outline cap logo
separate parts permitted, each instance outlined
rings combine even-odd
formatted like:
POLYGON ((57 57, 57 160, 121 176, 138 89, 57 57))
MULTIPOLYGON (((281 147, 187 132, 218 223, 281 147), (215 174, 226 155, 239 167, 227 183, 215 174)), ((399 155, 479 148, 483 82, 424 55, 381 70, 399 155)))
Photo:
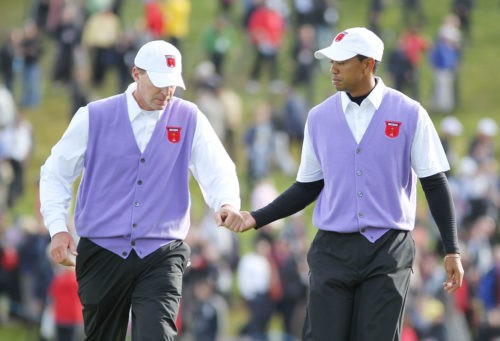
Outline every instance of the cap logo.
POLYGON ((337 35, 334 40, 335 42, 339 42, 349 33, 345 32, 342 32, 338 34, 337 35))
POLYGON ((176 67, 176 63, 175 56, 173 55, 165 55, 167 66, 167 67, 171 68, 175 68, 176 67))

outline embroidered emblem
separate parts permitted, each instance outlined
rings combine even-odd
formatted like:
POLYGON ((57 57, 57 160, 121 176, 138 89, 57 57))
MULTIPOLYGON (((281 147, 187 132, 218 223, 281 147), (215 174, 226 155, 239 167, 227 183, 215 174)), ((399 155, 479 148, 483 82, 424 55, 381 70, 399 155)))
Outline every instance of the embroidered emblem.
POLYGON ((181 137, 181 127, 169 127, 167 126, 166 128, 168 141, 169 140, 172 143, 177 143, 180 141, 181 137))
POLYGON ((348 33, 344 31, 345 32, 342 32, 338 34, 337 35, 334 40, 336 42, 340 42, 348 33))
POLYGON ((173 55, 165 55, 167 66, 167 67, 171 68, 175 68, 176 67, 176 63, 175 56, 173 55))
POLYGON ((400 127, 402 124, 401 122, 391 121, 385 121, 386 123, 385 131, 385 135, 390 138, 394 138, 398 136, 399 135, 400 127))

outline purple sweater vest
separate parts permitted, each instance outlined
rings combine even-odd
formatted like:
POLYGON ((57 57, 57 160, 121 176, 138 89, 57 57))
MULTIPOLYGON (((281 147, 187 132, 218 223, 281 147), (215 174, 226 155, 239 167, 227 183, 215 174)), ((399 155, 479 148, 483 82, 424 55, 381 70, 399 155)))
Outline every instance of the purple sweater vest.
POLYGON ((416 129, 419 108, 418 103, 404 95, 391 89, 387 89, 379 108, 375 113, 361 141, 357 143, 348 125, 342 107, 340 93, 335 94, 311 110, 308 119, 308 128, 314 150, 323 172, 325 185, 318 199, 313 216, 313 224, 320 229, 345 233, 360 232, 370 241, 374 242, 390 229, 411 230, 414 226, 416 206, 416 176, 411 167, 411 148, 416 129))
POLYGON ((76 229, 79 236, 88 238, 97 244, 124 258, 128 256, 133 248, 141 259, 174 239, 185 239, 190 225, 189 210, 190 206, 188 166, 196 123, 196 105, 174 97, 163 112, 143 153, 138 148, 127 112, 126 96, 122 94, 89 104, 89 139, 84 164, 85 168, 78 192, 75 216, 76 229))

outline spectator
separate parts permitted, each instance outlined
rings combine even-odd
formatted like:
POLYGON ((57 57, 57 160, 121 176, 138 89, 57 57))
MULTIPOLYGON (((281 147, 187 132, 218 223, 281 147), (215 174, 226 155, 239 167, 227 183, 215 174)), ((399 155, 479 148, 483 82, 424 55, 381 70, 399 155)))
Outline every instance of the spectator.
POLYGON ((313 25, 309 24, 305 24, 298 27, 297 37, 292 49, 292 62, 294 66, 292 74, 291 85, 294 87, 303 86, 307 94, 308 99, 311 100, 314 94, 314 74, 316 63, 316 61, 313 54, 316 49, 315 30, 313 25))
POLYGON ((220 13, 224 15, 228 15, 231 13, 232 9, 234 6, 234 0, 219 0, 219 9, 220 13))
POLYGON ((448 176, 452 174, 454 169, 457 165, 459 158, 458 153, 454 145, 454 139, 458 137, 462 134, 463 130, 463 125, 457 117, 449 115, 445 117, 441 120, 440 127, 440 137, 443 147, 448 159, 450 166, 450 170, 447 174, 448 176))
POLYGON ((244 137, 247 157, 247 171, 249 183, 252 184, 268 175, 272 166, 274 154, 273 137, 274 133, 274 129, 272 121, 272 109, 268 103, 262 103, 258 105, 254 114, 254 122, 246 129, 244 137))
POLYGON ((43 51, 42 44, 42 38, 36 23, 32 21, 28 21, 24 26, 24 33, 21 45, 21 55, 23 60, 22 77, 21 106, 26 107, 38 107, 41 101, 42 71, 40 63, 43 51))
POLYGON ((382 0, 371 0, 369 4, 368 19, 368 28, 376 34, 379 35, 381 34, 381 29, 380 25, 381 19, 382 14, 385 9, 385 2, 382 0))
POLYGON ((5 150, 3 154, 5 158, 10 164, 13 174, 13 178, 9 188, 7 203, 8 207, 12 208, 25 192, 25 176, 34 146, 34 135, 32 129, 31 122, 21 115, 16 115, 14 123, 6 127, 1 133, 1 137, 5 150))
POLYGON ((408 57, 405 52, 403 47, 400 42, 391 52, 388 57, 388 71, 392 79, 393 84, 394 88, 401 92, 405 92, 410 89, 413 82, 414 72, 412 65, 408 57))
POLYGON ((495 162, 495 149, 494 138, 496 135, 498 130, 498 126, 494 119, 489 117, 484 117, 479 120, 477 124, 476 132, 469 144, 468 151, 468 155, 474 159, 480 166, 485 165, 490 165, 495 162))
POLYGON ((293 86, 289 86, 286 91, 283 106, 280 115, 282 129, 287 135, 291 142, 297 142, 302 143, 304 134, 304 128, 308 109, 312 99, 311 97, 307 98, 298 91, 293 86))
POLYGON ((224 112, 226 119, 226 128, 225 141, 226 147, 230 156, 235 157, 238 149, 237 142, 237 135, 242 125, 243 113, 243 101, 239 93, 232 88, 225 85, 224 79, 222 81, 217 92, 224 108, 224 112))
POLYGON ((51 306, 53 312, 56 330, 56 341, 77 341, 83 339, 83 323, 82 306, 78 294, 78 285, 75 273, 74 268, 64 267, 60 265, 56 265, 56 269, 54 277, 51 282, 48 291, 51 306))
POLYGON ((493 340, 500 337, 500 297, 498 289, 500 285, 499 279, 500 277, 500 246, 496 244, 494 251, 494 263, 486 274, 481 279, 479 286, 478 296, 485 311, 485 317, 482 322, 479 332, 479 340, 493 340))
POLYGON ((472 11, 474 7, 475 0, 452 0, 452 12, 457 15, 460 21, 460 28, 462 32, 464 37, 467 41, 471 39, 471 25, 472 11))
POLYGON ((403 51, 407 58, 410 64, 409 69, 410 74, 408 87, 409 95, 413 98, 418 100, 420 96, 419 86, 420 72, 420 66, 424 55, 427 51, 430 45, 430 44, 426 36, 421 33, 419 26, 413 25, 404 30, 400 36, 400 43, 403 51))
POLYGON ((296 258, 298 256, 292 252, 290 241, 284 238, 277 238, 274 244, 273 255, 278 268, 282 290, 282 294, 276 305, 276 311, 281 316, 284 336, 283 341, 292 341, 295 339, 294 326, 294 318, 296 314, 296 310, 299 305, 306 297, 307 284, 302 279, 299 267, 299 263, 296 258))
POLYGON ((0 323, 5 323, 9 321, 13 314, 12 307, 19 307, 21 299, 19 288, 19 254, 16 248, 8 243, 3 237, 0 246, 0 323))
MULTIPOLYGON (((252 209, 258 209, 268 204, 277 197, 279 193, 273 180, 269 176, 264 178, 260 179, 254 184, 250 196, 250 205, 252 209)), ((267 227, 274 229, 282 228, 284 224, 284 220, 277 220, 277 221, 270 223, 267 227)))
POLYGON ((74 4, 66 4, 63 9, 61 18, 54 30, 53 35, 55 41, 56 49, 55 55, 53 60, 52 73, 52 81, 65 85, 70 84, 72 80, 75 61, 75 49, 80 45, 83 21, 79 7, 74 4))
POLYGON ((274 308, 274 304, 270 295, 271 289, 272 266, 269 259, 271 252, 272 242, 266 233, 259 233, 255 238, 253 250, 243 255, 238 266, 237 275, 238 287, 247 307, 249 311, 249 315, 248 320, 240 332, 241 335, 250 337, 252 341, 263 341, 267 340, 267 328, 273 313, 274 308))
POLYGON ((250 80, 247 86, 247 90, 252 93, 258 90, 260 84, 259 79, 263 72, 265 64, 268 68, 268 73, 270 80, 270 88, 271 92, 278 93, 282 91, 282 83, 279 79, 278 74, 278 55, 282 46, 285 30, 285 22, 282 14, 269 6, 265 0, 257 0, 256 7, 252 12, 249 18, 247 31, 255 54, 253 65, 250 74, 250 80))
POLYGON ((235 32, 233 31, 228 19, 225 15, 218 15, 211 26, 207 27, 203 36, 203 45, 206 52, 215 69, 215 73, 223 78, 224 73, 224 69, 226 62, 228 53, 233 46, 236 38, 235 32))
POLYGON ((468 218, 473 220, 480 215, 487 214, 498 218, 498 205, 500 198, 500 191, 498 185, 498 164, 495 155, 495 138, 498 128, 497 123, 492 118, 486 117, 479 120, 476 132, 469 144, 468 151, 468 156, 474 164, 475 170, 474 177, 463 179, 471 184, 470 188, 471 194, 468 200, 469 210, 468 218))
POLYGON ((14 84, 16 73, 16 69, 20 62, 20 45, 22 38, 22 34, 21 30, 17 28, 12 28, 3 38, 2 43, 0 49, 0 72, 3 78, 3 82, 8 90, 12 92, 14 88, 14 84))
POLYGON ((200 108, 206 115, 220 140, 224 143, 226 139, 226 116, 225 116, 223 104, 218 95, 217 92, 220 85, 220 81, 219 76, 213 75, 197 84, 195 96, 196 100, 195 101, 200 108))
POLYGON ((44 32, 46 28, 51 5, 52 0, 35 0, 32 2, 31 15, 31 19, 36 26, 44 32))
POLYGON ((19 218, 16 222, 24 232, 24 237, 18 248, 19 255, 20 284, 22 307, 22 316, 32 323, 38 322, 47 303, 48 293, 48 289, 53 276, 53 270, 49 259, 47 256, 47 247, 50 241, 50 237, 46 228, 37 221, 35 217, 29 216, 24 216, 19 218))
POLYGON ((162 6, 162 12, 164 17, 165 29, 162 36, 165 38, 179 49, 182 51, 182 41, 185 39, 189 32, 189 23, 191 11, 191 0, 164 0, 162 6))
POLYGON ((426 14, 424 9, 422 0, 402 0, 402 21, 403 25, 409 25, 407 24, 413 25, 422 26, 426 24, 427 20, 426 14))
POLYGON ((248 166, 248 179, 250 184, 253 184, 259 180, 267 176, 275 166, 279 167, 286 175, 290 175, 294 172, 296 167, 294 159, 291 157, 289 149, 289 140, 287 135, 282 130, 278 130, 274 121, 275 115, 271 106, 269 103, 264 102, 257 106, 254 118, 254 123, 248 127, 245 133, 244 138, 246 149, 248 166))
POLYGON ((195 298, 192 326, 194 341, 219 341, 224 330, 222 329, 225 325, 224 322, 228 316, 227 307, 225 301, 216 293, 213 281, 210 278, 197 280, 194 285, 194 300, 195 298))
POLYGON ((104 8, 90 15, 84 25, 83 30, 82 43, 89 53, 92 61, 91 74, 91 80, 92 86, 97 87, 102 86, 106 75, 109 69, 117 64, 117 54, 115 48, 122 34, 121 22, 119 17, 108 8, 104 8))
POLYGON ((162 37, 165 31, 165 19, 163 15, 160 0, 147 0, 143 1, 144 5, 144 12, 146 24, 146 29, 152 39, 157 39, 162 37))
MULTIPOLYGON (((13 97, 12 93, 4 84, 0 83, 0 129, 13 125, 16 120, 17 116, 17 107, 13 97)), ((0 148, 0 152, 2 152, 2 148, 0 148)))
POLYGON ((337 6, 337 0, 315 0, 315 15, 316 19, 314 20, 316 41, 316 47, 326 46, 331 40, 332 32, 335 33, 340 16, 337 6))
POLYGON ((457 107, 457 76, 461 54, 460 48, 461 46, 461 36, 458 27, 458 20, 455 16, 451 15, 446 17, 445 22, 440 28, 438 32, 437 40, 430 51, 430 61, 433 71, 433 76, 434 80, 432 101, 431 108, 436 111, 443 113, 450 113, 457 107))
POLYGON ((68 115, 69 121, 79 108, 86 105, 91 98, 91 92, 89 88, 90 84, 88 66, 80 62, 76 62, 72 72, 72 77, 70 78, 69 91, 69 110, 68 115))

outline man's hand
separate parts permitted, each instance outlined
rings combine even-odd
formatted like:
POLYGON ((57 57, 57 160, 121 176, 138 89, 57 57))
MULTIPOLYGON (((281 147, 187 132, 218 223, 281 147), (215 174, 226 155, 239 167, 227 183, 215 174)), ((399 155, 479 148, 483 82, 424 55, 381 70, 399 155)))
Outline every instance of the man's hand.
POLYGON ((239 211, 234 208, 233 206, 229 205, 223 205, 215 214, 215 221, 218 226, 224 226, 233 231, 237 230, 243 223, 243 219, 239 211))
POLYGON ((230 205, 225 205, 217 212, 215 216, 216 222, 218 226, 223 226, 234 232, 243 232, 255 227, 256 223, 254 219, 249 212, 244 211, 240 212, 236 210, 230 205))
POLYGON ((250 229, 255 228, 256 224, 256 222, 254 218, 249 212, 245 211, 241 211, 240 213, 242 216, 244 224, 243 225, 239 232, 244 232, 250 229))
POLYGON ((69 232, 59 232, 51 238, 50 250, 50 254, 53 262, 66 266, 76 266, 75 259, 77 255, 75 242, 69 232))
POLYGON ((454 293, 462 284, 464 273, 463 267, 462 266, 461 259, 459 254, 449 254, 445 256, 444 262, 445 270, 447 275, 447 279, 443 284, 443 289, 449 293, 454 293))

